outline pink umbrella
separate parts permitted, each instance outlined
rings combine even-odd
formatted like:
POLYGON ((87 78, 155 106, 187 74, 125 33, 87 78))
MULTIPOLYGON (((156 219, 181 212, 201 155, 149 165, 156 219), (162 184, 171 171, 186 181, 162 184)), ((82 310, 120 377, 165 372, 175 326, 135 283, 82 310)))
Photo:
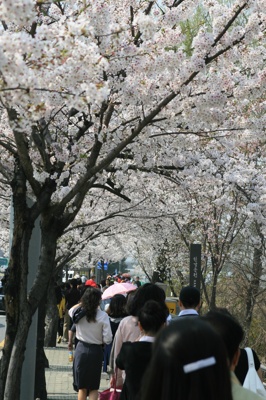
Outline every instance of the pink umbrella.
POLYGON ((123 283, 115 283, 107 288, 103 293, 102 298, 104 300, 112 297, 116 294, 125 294, 131 291, 133 291, 137 289, 137 286, 131 283, 127 282, 123 283))

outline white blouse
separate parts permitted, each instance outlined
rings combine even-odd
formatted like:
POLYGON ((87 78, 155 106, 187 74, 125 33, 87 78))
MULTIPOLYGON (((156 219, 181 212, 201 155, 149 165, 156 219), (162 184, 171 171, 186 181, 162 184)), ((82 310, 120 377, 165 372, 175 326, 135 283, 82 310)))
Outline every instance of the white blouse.
MULTIPOLYGON (((112 333, 109 318, 106 312, 99 309, 98 308, 96 316, 96 322, 88 322, 85 317, 81 318, 76 324, 76 335, 77 339, 90 344, 104 344, 102 343, 108 344, 112 342, 112 333)), ((69 310, 69 314, 72 319, 77 306, 75 305, 69 310)))

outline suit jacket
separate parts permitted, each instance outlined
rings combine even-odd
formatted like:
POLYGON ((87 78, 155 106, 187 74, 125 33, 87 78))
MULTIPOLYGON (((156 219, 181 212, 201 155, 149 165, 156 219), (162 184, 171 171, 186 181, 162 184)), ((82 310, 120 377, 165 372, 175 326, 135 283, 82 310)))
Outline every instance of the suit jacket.
POLYGON ((116 360, 116 366, 122 370, 125 370, 126 376, 122 391, 121 393, 120 400, 135 400, 140 399, 138 395, 141 388, 142 380, 143 376, 151 358, 152 354, 152 349, 153 343, 144 341, 142 342, 127 342, 123 343, 121 350, 116 360))

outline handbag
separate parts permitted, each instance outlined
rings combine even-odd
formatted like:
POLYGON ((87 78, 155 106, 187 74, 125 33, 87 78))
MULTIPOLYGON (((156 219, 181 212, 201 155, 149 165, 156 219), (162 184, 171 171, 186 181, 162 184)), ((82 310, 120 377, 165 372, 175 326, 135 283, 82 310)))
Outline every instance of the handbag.
POLYGON ((243 384, 243 387, 250 390, 250 391, 254 392, 261 397, 266 399, 266 391, 259 377, 255 368, 253 354, 251 348, 246 347, 245 350, 247 354, 249 368, 243 384))
POLYGON ((101 392, 99 392, 99 400, 119 400, 121 392, 121 389, 111 388, 109 388, 101 392))
POLYGON ((118 388, 116 387, 117 375, 117 370, 116 368, 115 373, 114 387, 111 387, 107 389, 102 392, 99 392, 99 400, 119 400, 122 389, 120 387, 118 388))

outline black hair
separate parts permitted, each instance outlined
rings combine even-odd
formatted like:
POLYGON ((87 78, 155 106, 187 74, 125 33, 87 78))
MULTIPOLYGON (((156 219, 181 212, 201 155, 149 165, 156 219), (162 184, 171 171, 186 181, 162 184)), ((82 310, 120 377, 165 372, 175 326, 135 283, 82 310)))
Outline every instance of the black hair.
POLYGON ((74 289, 75 288, 77 287, 77 279, 76 278, 72 278, 70 281, 70 283, 74 289))
POLYGON ((107 311, 108 315, 113 318, 119 318, 127 316, 127 314, 125 309, 127 300, 125 296, 121 294, 115 294, 111 299, 110 304, 109 302, 109 307, 107 311))
POLYGON ((152 283, 146 283, 138 288, 135 292, 134 296, 133 297, 127 306, 128 313, 133 316, 137 316, 139 311, 144 305, 148 300, 154 300, 159 302, 160 303, 164 304, 165 308, 168 310, 165 304, 165 294, 164 290, 157 285, 152 283))
POLYGON ((82 284, 82 282, 81 278, 76 278, 77 283, 77 287, 78 286, 82 284))
POLYGON ((168 314, 165 307, 160 303, 156 301, 152 300, 148 300, 140 310, 138 313, 138 319, 141 325, 145 332, 148 332, 153 334, 156 335, 159 330, 163 325, 166 321, 168 314))
POLYGON ((210 311, 202 317, 205 320, 212 325, 215 330, 222 338, 226 347, 229 360, 231 365, 234 356, 238 349, 240 344, 243 339, 244 335, 244 331, 238 321, 231 315, 227 309, 216 308, 210 311))
POLYGON ((97 310, 101 300, 101 292, 99 289, 92 287, 88 287, 83 294, 81 298, 81 304, 84 309, 85 309, 86 313, 86 318, 88 322, 96 322, 96 318, 97 310))
POLYGON ((180 318, 161 330, 154 344, 153 355, 143 380, 145 383, 143 386, 140 400, 163 400, 167 399, 182 400, 232 400, 230 377, 230 372, 227 362, 225 346, 219 335, 205 322, 197 318, 180 318), (185 371, 184 367, 206 359, 211 363, 207 365, 199 367, 189 372, 185 371))
POLYGON ((190 286, 185 286, 187 287, 183 287, 180 292, 179 299, 182 303, 184 307, 184 308, 188 309, 189 308, 195 308, 199 305, 200 301, 200 292, 196 287, 190 286))
POLYGON ((106 280, 108 279, 103 279, 103 281, 102 279, 100 283, 103 288, 106 284, 106 280))

